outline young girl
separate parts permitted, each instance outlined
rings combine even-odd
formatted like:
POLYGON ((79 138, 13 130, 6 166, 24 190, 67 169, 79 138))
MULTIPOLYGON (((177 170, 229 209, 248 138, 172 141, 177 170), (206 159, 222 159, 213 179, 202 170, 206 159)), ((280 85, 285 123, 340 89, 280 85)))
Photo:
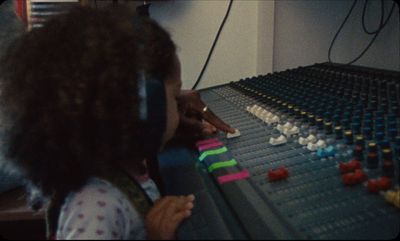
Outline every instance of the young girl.
MULTIPOLYGON (((146 158, 158 152, 166 142, 172 138, 178 126, 179 118, 177 99, 195 103, 184 108, 201 111, 204 106, 197 96, 192 93, 181 96, 180 64, 176 54, 176 48, 168 33, 152 20, 138 17, 123 9, 97 10, 86 8, 77 8, 68 13, 50 21, 43 28, 29 32, 17 41, 7 54, 2 64, 1 89, 2 124, 5 128, 3 152, 8 160, 25 175, 31 186, 40 190, 42 196, 49 199, 47 214, 48 239, 173 239, 177 228, 186 218, 190 217, 195 197, 193 195, 161 198, 153 181, 146 176, 146 158), (165 116, 164 122, 159 119, 143 121, 148 114, 145 98, 155 98, 146 95, 146 83, 149 79, 161 81, 164 90, 159 102, 165 104, 165 112, 155 116, 165 116), (153 129, 160 130, 159 137, 149 141, 153 129)), ((209 112, 204 114, 221 129, 232 132, 231 128, 223 123, 209 112)))

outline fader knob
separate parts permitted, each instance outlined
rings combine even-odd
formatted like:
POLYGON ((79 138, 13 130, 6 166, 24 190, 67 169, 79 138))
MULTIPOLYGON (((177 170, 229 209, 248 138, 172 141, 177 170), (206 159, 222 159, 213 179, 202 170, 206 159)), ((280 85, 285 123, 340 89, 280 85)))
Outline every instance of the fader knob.
POLYGON ((319 130, 322 130, 324 126, 324 123, 322 118, 317 118, 316 120, 316 124, 319 130))
POLYGON ((367 167, 370 169, 374 169, 378 167, 379 159, 378 161, 378 156, 376 152, 369 152, 367 158, 367 167))
POLYGON ((354 158, 357 160, 362 161, 363 159, 363 147, 359 145, 358 145, 354 148, 353 152, 354 158))
POLYGON ((346 144, 350 145, 353 144, 353 135, 352 131, 346 131, 345 134, 345 140, 346 144))
POLYGON ((332 122, 328 122, 326 123, 325 124, 325 130, 327 135, 332 134, 332 125, 333 127, 332 122))
POLYGON ((382 168, 383 174, 384 176, 393 177, 394 175, 394 165, 392 160, 386 160, 384 159, 382 164, 382 168))
POLYGON ((335 129, 335 135, 337 140, 341 139, 343 138, 343 134, 342 127, 340 126, 336 126, 335 129))
POLYGON ((357 137, 356 135, 356 145, 358 145, 364 147, 365 145, 365 141, 363 136, 362 135, 358 135, 357 137))
POLYGON ((378 148, 376 143, 374 142, 372 142, 368 144, 368 151, 371 152, 377 152, 378 148))
POLYGON ((393 155, 391 149, 389 148, 385 148, 384 150, 383 148, 382 155, 383 159, 387 160, 391 160, 393 159, 393 155))

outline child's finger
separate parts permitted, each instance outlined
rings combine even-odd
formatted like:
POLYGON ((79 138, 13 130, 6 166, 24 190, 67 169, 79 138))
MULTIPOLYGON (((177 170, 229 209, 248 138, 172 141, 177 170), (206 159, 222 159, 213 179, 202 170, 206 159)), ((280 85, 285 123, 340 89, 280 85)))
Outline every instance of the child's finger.
POLYGON ((192 212, 188 210, 186 211, 184 211, 177 213, 172 217, 171 222, 172 223, 175 230, 183 221, 191 216, 192 212))

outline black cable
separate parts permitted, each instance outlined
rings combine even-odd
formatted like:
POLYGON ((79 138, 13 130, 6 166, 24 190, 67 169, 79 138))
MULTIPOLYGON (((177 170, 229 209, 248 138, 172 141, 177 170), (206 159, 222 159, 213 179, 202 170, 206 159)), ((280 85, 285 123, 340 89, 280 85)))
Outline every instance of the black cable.
POLYGON ((217 42, 227 19, 231 10, 233 0, 230 0, 229 6, 228 7, 224 18, 222 22, 215 38, 211 48, 208 55, 205 63, 199 75, 197 80, 192 88, 192 90, 196 89, 196 88, 200 82, 205 71, 208 65, 209 61, 211 57, 217 42))
POLYGON ((365 1, 362 17, 362 25, 365 33, 370 34, 375 34, 379 31, 384 28, 391 18, 392 15, 396 4, 393 1, 393 4, 389 14, 387 18, 383 21, 384 17, 384 0, 381 0, 381 15, 380 24, 377 30, 372 32, 367 30, 365 23, 365 15, 366 7, 368 0, 365 1))
POLYGON ((352 64, 359 60, 369 49, 372 45, 380 33, 387 23, 391 18, 393 14, 394 6, 395 8, 395 3, 393 3, 392 7, 387 19, 384 23, 384 24, 380 26, 380 27, 377 31, 374 36, 371 40, 370 42, 361 54, 353 60, 346 64, 348 65, 352 64))
MULTIPOLYGON (((354 59, 345 65, 350 65, 354 63, 360 59, 369 49, 375 41, 381 31, 385 26, 387 23, 391 18, 392 17, 395 4, 394 2, 393 5, 388 17, 383 24, 379 27, 374 36, 371 40, 369 44, 367 46, 361 53, 361 54, 354 59)), ((328 56, 329 62, 332 62, 331 58, 331 54, 332 48, 336 39, 338 35, 341 31, 346 22, 347 22, 348 18, 351 14, 357 2, 357 0, 354 0, 353 4, 349 12, 341 26, 335 36, 332 42, 328 52, 328 56)))
POLYGON ((385 21, 382 26, 382 30, 383 29, 391 18, 392 15, 395 8, 395 4, 396 6, 395 1, 392 6, 391 10, 388 17, 385 21))
POLYGON ((332 62, 331 58, 331 54, 333 46, 338 36, 348 19, 354 9, 355 6, 358 0, 354 0, 352 5, 345 19, 336 33, 332 41, 328 51, 328 58, 329 62, 332 62))
POLYGON ((365 0, 364 7, 363 6, 362 21, 362 26, 364 30, 365 33, 370 34, 376 34, 379 30, 383 24, 384 14, 384 0, 381 0, 381 16, 379 25, 377 30, 373 31, 369 31, 366 26, 365 21, 365 17, 366 9, 368 4, 368 0, 365 0))

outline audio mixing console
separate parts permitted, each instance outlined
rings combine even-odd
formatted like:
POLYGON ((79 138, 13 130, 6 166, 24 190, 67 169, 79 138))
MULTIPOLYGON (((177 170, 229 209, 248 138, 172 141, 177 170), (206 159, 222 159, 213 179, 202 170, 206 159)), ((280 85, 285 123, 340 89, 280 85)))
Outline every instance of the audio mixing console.
POLYGON ((400 73, 358 67, 324 63, 246 79, 201 91, 202 98, 215 113, 241 133, 230 139, 222 135, 204 141, 197 146, 197 153, 187 152, 184 157, 195 161, 194 168, 185 170, 191 174, 183 175, 186 179, 168 179, 165 166, 168 154, 161 158, 161 166, 167 181, 167 192, 175 194, 194 193, 208 200, 207 211, 201 206, 207 202, 199 201, 197 214, 181 228, 181 238, 193 238, 310 239, 393 239, 400 233, 400 99, 400 73), (207 212, 213 212, 213 218, 205 217, 207 212), (213 224, 214 219, 219 219, 221 223, 213 224), (202 224, 196 225, 199 219, 203 219, 202 224))

